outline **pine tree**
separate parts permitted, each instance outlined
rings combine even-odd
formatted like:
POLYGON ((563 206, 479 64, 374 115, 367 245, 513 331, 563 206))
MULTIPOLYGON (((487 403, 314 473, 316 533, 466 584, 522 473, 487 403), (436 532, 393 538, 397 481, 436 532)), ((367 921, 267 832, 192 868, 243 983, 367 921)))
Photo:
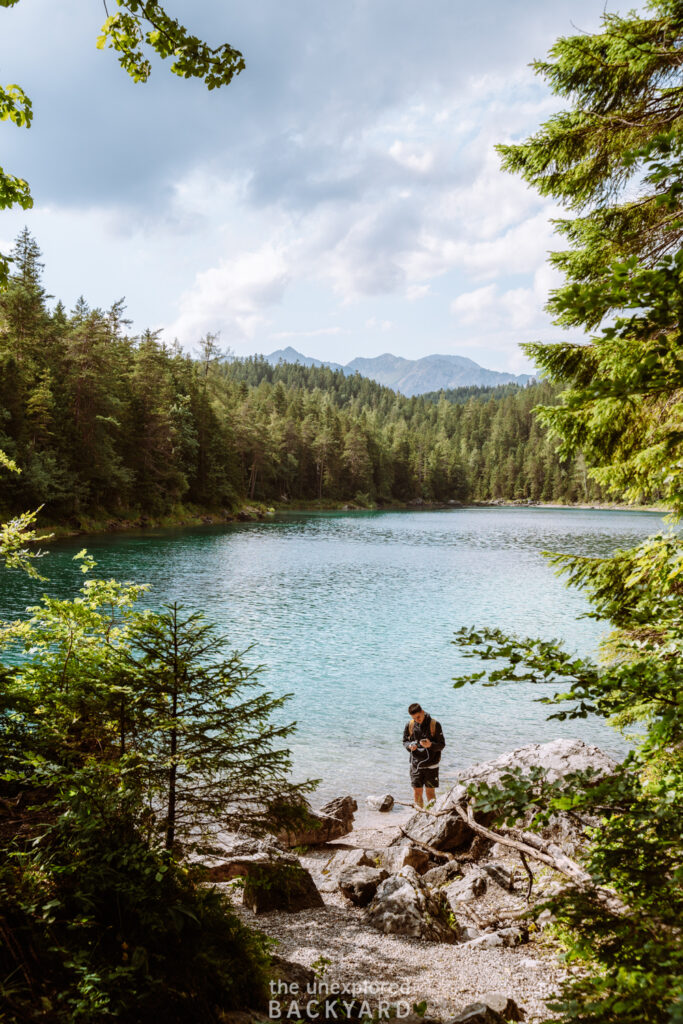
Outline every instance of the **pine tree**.
POLYGON ((190 614, 174 603, 162 613, 140 615, 133 622, 135 657, 122 667, 130 689, 136 696, 138 714, 132 742, 143 764, 147 781, 160 807, 159 825, 164 831, 166 849, 197 841, 220 830, 275 831, 306 815, 303 800, 313 783, 295 784, 288 779, 291 766, 289 751, 282 745, 294 728, 294 723, 283 724, 280 714, 290 695, 276 697, 259 686, 259 669, 247 666, 242 653, 227 651, 227 641, 198 614, 190 614))

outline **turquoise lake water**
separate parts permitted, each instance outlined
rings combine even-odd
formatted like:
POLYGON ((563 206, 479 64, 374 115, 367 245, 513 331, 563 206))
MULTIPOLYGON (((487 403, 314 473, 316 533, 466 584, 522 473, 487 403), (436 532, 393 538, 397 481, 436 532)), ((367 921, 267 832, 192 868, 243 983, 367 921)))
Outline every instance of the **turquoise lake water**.
POLYGON ((576 652, 593 652, 605 625, 577 617, 588 608, 581 594, 567 589, 542 557, 543 549, 600 556, 633 544, 662 528, 660 515, 648 513, 512 508, 283 515, 263 523, 92 536, 51 544, 41 568, 50 581, 39 585, 14 572, 0 572, 0 618, 21 617, 42 592, 63 596, 73 595, 84 580, 72 556, 85 545, 97 560, 99 575, 152 584, 146 603, 154 607, 174 599, 216 621, 237 649, 255 645, 247 660, 265 665, 262 681, 272 692, 293 692, 287 715, 300 726, 292 742, 296 775, 323 778, 315 803, 349 791, 359 798, 381 790, 408 799, 407 756, 400 743, 409 703, 416 700, 442 722, 447 742, 442 761, 442 787, 458 769, 530 742, 540 742, 560 736, 578 736, 618 755, 625 749, 618 735, 600 721, 546 722, 550 709, 534 701, 543 691, 528 684, 452 689, 452 676, 478 668, 451 644, 453 631, 462 626, 495 626, 524 635, 563 638, 576 652))

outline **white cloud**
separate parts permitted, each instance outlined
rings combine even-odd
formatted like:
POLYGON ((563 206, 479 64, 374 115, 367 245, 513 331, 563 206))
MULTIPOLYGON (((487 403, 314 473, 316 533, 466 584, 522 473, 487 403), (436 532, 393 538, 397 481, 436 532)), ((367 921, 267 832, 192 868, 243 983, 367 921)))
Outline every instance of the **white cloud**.
POLYGON ((264 311, 281 302, 289 279, 286 255, 283 250, 268 244, 259 249, 221 262, 219 266, 197 273, 193 287, 182 295, 179 302, 179 313, 176 320, 166 328, 169 336, 178 337, 182 343, 193 344, 207 331, 221 331, 228 343, 235 337, 240 339, 253 337, 257 329, 268 323, 264 311))
POLYGON ((488 285, 460 295, 451 304, 451 310, 464 325, 477 325, 486 319, 497 298, 497 289, 495 285, 488 285))
POLYGON ((378 330, 382 332, 387 332, 393 327, 393 323, 388 320, 381 320, 375 317, 371 317, 365 321, 365 327, 371 330, 378 330))
POLYGON ((550 291, 562 283, 562 275, 549 265, 543 265, 535 272, 531 286, 502 290, 497 285, 491 284, 460 295, 450 304, 451 311, 462 325, 476 327, 485 332, 509 329, 516 335, 520 331, 542 330, 546 332, 553 329, 548 315, 544 310, 550 291))
POLYGON ((328 336, 335 336, 347 333, 341 327, 335 326, 310 330, 300 331, 282 331, 271 333, 269 337, 275 340, 279 340, 297 338, 308 338, 328 336))
POLYGON ((17 213, 17 227, 28 222, 45 248, 50 290, 63 297, 66 285, 99 305, 126 293, 137 326, 172 321, 167 332, 190 344, 208 330, 222 330, 226 343, 256 350, 267 336, 317 338, 350 335, 359 347, 381 343, 383 330, 410 356, 441 349, 475 348, 486 338, 496 351, 511 352, 521 334, 547 324, 542 268, 553 241, 549 220, 557 211, 518 179, 501 171, 496 142, 526 137, 559 105, 526 65, 575 21, 591 31, 602 13, 602 0, 520 0, 515 4, 489 0, 475 18, 463 18, 462 5, 448 0, 427 0, 420 10, 408 0, 375 0, 346 7, 304 0, 301 19, 273 0, 231 8, 201 0, 177 0, 177 5, 208 38, 228 38, 246 52, 247 70, 227 89, 210 93, 156 69, 150 86, 140 91, 122 75, 110 55, 95 52, 75 0, 35 0, 2 14, 11 30, 0 37, 0 57, 6 70, 25 66, 40 116, 30 133, 7 131, 6 163, 31 178, 38 201, 54 203, 57 211, 17 213), (463 293, 452 302, 454 317, 449 323, 447 290, 456 279, 463 293), (345 327, 288 331, 292 324, 338 323, 345 327), (49 156, 59 149, 65 157, 56 164, 49 156), (92 129, 83 148, 83 124, 92 129), (502 283, 516 274, 515 288, 502 283))
POLYGON ((395 140, 389 148, 389 153, 397 163, 409 170, 419 173, 425 173, 434 167, 435 153, 427 151, 419 152, 415 149, 408 146, 408 144, 400 140, 395 140))

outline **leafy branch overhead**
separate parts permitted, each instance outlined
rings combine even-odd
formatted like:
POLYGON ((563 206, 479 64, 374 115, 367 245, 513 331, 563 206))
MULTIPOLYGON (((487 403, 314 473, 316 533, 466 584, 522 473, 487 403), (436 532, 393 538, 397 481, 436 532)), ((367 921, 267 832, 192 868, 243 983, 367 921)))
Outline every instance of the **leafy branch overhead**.
POLYGON ((200 78, 210 90, 229 84, 246 66, 241 52, 226 43, 214 48, 192 34, 176 19, 167 14, 162 5, 154 0, 115 0, 120 10, 107 17, 97 42, 98 49, 113 48, 119 53, 119 63, 136 82, 147 82, 153 67, 143 48, 148 47, 163 59, 172 58, 171 71, 183 78, 200 78))
MULTIPOLYGON (((105 1, 106 19, 96 43, 99 49, 112 48, 119 54, 119 63, 135 82, 147 82, 152 70, 150 55, 155 54, 163 60, 172 59, 171 71, 183 78, 198 78, 211 90, 229 84, 245 67, 244 57, 238 50, 226 43, 213 47, 188 31, 178 20, 170 16, 157 0, 115 0, 118 10, 110 15, 105 1)), ((10 121, 17 126, 30 128, 32 119, 32 103, 19 85, 11 84, 0 88, 0 121, 10 121)), ((17 206, 28 210, 34 205, 28 182, 0 168, 0 210, 17 206)), ((11 259, 0 254, 0 290, 7 284, 11 259)), ((0 7, 13 8, 20 0, 0 0, 0 7)))

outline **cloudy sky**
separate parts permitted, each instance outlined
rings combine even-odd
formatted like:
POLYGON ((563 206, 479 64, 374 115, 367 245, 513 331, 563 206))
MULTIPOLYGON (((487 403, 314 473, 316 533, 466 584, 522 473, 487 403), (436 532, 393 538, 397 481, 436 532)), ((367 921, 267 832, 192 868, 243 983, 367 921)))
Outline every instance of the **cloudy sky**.
POLYGON ((287 0, 168 0, 167 10, 212 44, 226 41, 243 51, 248 67, 228 88, 209 93, 198 83, 182 81, 159 64, 147 85, 136 85, 119 69, 114 53, 97 51, 94 43, 105 14, 101 0, 24 0, 13 9, 0 9, 0 81, 20 83, 34 102, 35 120, 30 132, 0 123, 0 164, 31 182, 35 209, 0 213, 0 247, 6 250, 25 223, 43 248, 47 289, 71 307, 81 293, 91 305, 106 307, 124 295, 134 330, 163 328, 163 337, 191 349, 206 331, 220 332, 221 343, 239 355, 291 346, 307 354, 344 363, 356 356, 390 352, 412 358, 436 352, 466 355, 491 369, 528 370, 519 342, 558 336, 542 309, 548 290, 557 284, 544 259, 554 244, 550 220, 558 211, 500 168, 494 144, 525 137, 558 106, 527 64, 544 54, 557 36, 597 29, 605 0, 287 0))

